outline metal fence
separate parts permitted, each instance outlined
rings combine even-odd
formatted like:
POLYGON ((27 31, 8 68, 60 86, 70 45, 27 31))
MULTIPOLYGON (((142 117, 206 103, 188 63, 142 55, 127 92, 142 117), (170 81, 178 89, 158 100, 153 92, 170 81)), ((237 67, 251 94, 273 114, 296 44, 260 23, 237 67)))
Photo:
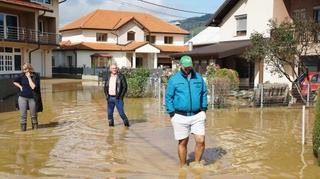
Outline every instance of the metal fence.
MULTIPOLYGON (((262 107, 283 106, 289 106, 297 104, 300 105, 312 106, 316 98, 314 94, 312 96, 310 90, 306 95, 304 100, 297 100, 297 95, 293 94, 294 90, 290 89, 289 85, 285 84, 260 84, 252 89, 242 90, 229 90, 223 91, 218 86, 212 85, 207 85, 208 90, 208 94, 207 98, 208 100, 208 104, 210 108, 236 108, 255 107, 264 108, 262 107)), ((157 99, 162 106, 165 106, 165 96, 167 84, 159 77, 155 78, 149 78, 148 85, 152 91, 153 97, 157 99)))
POLYGON ((41 44, 45 44, 58 45, 61 40, 61 35, 55 33, 45 32, 40 32, 34 29, 30 29, 22 27, 6 26, 0 25, 0 39, 4 40, 13 41, 29 42, 33 43, 40 42, 41 44))
POLYGON ((66 67, 65 67, 53 67, 52 69, 52 73, 61 74, 83 74, 83 68, 66 67))

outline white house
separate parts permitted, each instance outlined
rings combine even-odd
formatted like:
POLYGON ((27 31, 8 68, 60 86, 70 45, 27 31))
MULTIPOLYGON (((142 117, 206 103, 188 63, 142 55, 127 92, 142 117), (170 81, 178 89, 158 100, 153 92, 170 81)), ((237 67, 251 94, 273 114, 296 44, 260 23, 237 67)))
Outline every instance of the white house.
MULTIPOLYGON (((262 82, 270 81, 268 82, 290 83, 285 77, 280 78, 278 74, 271 74, 266 65, 262 65, 258 63, 251 63, 241 57, 241 55, 250 45, 250 35, 255 32, 263 33, 266 37, 270 37, 270 29, 268 25, 270 20, 282 21, 290 17, 289 16, 285 4, 282 0, 226 0, 215 13, 207 24, 208 27, 218 27, 219 31, 212 39, 213 43, 208 45, 195 48, 191 51, 180 55, 187 54, 192 56, 197 60, 199 60, 199 64, 205 68, 207 64, 213 62, 218 64, 222 67, 234 69, 238 71, 240 78, 240 85, 252 87, 262 82)), ((204 40, 197 43, 206 43, 204 40)), ((197 35, 194 39, 198 39, 197 35)))
POLYGON ((143 67, 152 69, 161 66, 172 67, 172 61, 169 54, 183 52, 188 49, 184 45, 184 37, 188 32, 174 25, 168 23, 156 17, 145 13, 107 10, 96 10, 66 25, 60 29, 62 36, 62 41, 60 49, 55 50, 54 55, 54 67, 106 67, 111 63, 116 62, 119 67, 130 67, 134 68, 143 67))

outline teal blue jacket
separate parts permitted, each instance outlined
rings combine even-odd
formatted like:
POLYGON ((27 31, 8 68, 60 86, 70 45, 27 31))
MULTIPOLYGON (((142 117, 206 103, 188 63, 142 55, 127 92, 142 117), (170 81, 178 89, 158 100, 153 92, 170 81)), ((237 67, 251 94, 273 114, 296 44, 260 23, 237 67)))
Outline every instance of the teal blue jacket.
POLYGON ((207 102, 207 88, 205 83, 202 77, 199 73, 192 71, 190 81, 185 74, 181 71, 179 71, 169 79, 166 91, 165 102, 167 112, 172 116, 176 111, 180 111, 192 114, 193 112, 203 111, 207 110, 208 103, 207 102))

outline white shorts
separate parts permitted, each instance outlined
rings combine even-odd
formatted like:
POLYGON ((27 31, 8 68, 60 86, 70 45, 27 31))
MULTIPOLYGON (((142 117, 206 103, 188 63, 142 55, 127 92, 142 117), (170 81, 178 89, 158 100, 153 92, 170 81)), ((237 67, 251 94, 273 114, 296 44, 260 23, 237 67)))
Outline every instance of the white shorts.
POLYGON ((175 139, 178 140, 184 139, 188 137, 190 133, 197 135, 205 135, 205 123, 206 115, 204 111, 202 111, 193 116, 184 116, 179 114, 175 114, 171 119, 171 122, 173 126, 175 139))

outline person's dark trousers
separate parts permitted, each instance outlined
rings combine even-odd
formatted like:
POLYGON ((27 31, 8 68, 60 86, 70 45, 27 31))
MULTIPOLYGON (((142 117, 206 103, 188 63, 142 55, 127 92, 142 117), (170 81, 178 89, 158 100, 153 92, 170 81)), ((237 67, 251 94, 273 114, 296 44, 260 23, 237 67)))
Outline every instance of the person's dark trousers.
POLYGON ((115 97, 109 96, 107 101, 108 105, 108 116, 109 126, 114 126, 114 120, 113 116, 114 108, 116 107, 118 111, 120 116, 122 119, 125 126, 129 127, 129 122, 127 117, 124 111, 124 105, 123 100, 119 99, 118 99, 115 97))

